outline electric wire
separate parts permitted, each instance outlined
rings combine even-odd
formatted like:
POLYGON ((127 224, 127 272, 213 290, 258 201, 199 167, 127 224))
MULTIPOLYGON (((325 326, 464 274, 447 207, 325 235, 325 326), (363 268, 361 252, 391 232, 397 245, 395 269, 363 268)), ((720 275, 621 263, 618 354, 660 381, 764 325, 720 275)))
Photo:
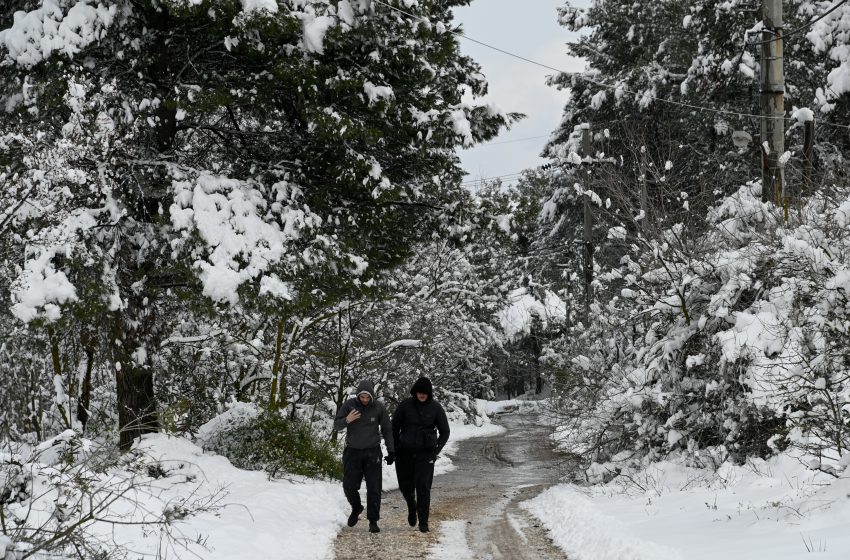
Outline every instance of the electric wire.
POLYGON ((500 175, 488 177, 482 177, 478 179, 473 179, 467 180, 461 183, 463 186, 467 186, 485 183, 496 180, 504 180, 511 181, 519 178, 525 173, 525 169, 523 171, 500 175))
MULTIPOLYGON (((576 78, 599 87, 617 92, 621 92, 651 100, 678 106, 698 111, 704 111, 743 118, 782 120, 793 120, 784 116, 769 116, 746 113, 703 106, 656 97, 637 92, 618 86, 597 81, 580 74, 568 72, 563 70, 528 58, 476 39, 470 37, 459 31, 453 30, 446 31, 472 42, 514 58, 536 66, 576 78)), ((382 0, 374 0, 374 2, 402 14, 415 19, 427 22, 429 21, 425 18, 391 5, 382 0)), ((850 125, 843 125, 835 123, 821 122, 823 125, 846 129, 850 129, 850 125)))
POLYGON ((773 38, 757 42, 747 43, 748 46, 758 46, 770 43, 775 41, 778 39, 782 39, 783 41, 789 37, 796 35, 806 30, 835 11, 849 0, 841 0, 827 11, 817 18, 789 32, 773 38))
POLYGON ((541 135, 508 140, 496 142, 490 142, 476 145, 469 149, 475 149, 483 147, 493 146, 503 144, 513 143, 531 140, 543 138, 547 138, 551 136, 550 134, 544 134, 546 135, 541 135))

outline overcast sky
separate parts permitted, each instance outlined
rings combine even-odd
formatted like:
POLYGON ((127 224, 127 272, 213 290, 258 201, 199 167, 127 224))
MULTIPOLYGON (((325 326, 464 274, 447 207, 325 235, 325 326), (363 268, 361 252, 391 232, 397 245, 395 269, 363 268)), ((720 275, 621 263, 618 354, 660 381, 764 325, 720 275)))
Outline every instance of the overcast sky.
MULTIPOLYGON (((565 93, 545 85, 545 78, 551 71, 516 59, 463 39, 459 38, 462 51, 480 63, 489 83, 489 94, 486 98, 505 110, 525 113, 527 117, 489 143, 460 153, 463 165, 468 174, 466 181, 510 174, 546 162, 538 156, 547 137, 528 140, 519 140, 524 138, 549 135, 558 125, 566 97, 565 93)), ((576 37, 558 24, 556 8, 564 4, 564 0, 473 0, 470 6, 458 8, 454 11, 456 21, 462 24, 464 33, 470 37, 553 67, 569 71, 582 70, 584 61, 566 55, 565 43, 576 37)), ((588 5, 589 0, 571 2, 574 5, 588 5)))

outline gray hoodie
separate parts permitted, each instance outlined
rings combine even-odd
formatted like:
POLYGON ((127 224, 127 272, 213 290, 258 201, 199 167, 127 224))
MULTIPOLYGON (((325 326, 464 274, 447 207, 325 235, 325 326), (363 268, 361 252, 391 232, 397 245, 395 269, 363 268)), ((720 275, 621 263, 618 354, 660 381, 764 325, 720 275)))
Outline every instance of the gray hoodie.
POLYGON ((370 449, 380 445, 379 427, 388 452, 394 452, 394 444, 390 417, 383 404, 376 399, 373 382, 364 379, 358 385, 355 397, 347 400, 340 408, 335 418, 334 426, 337 431, 346 430, 346 446, 358 449, 370 449), (361 414, 360 418, 350 423, 346 423, 346 416, 353 410, 358 410, 361 414), (364 407, 359 399, 359 395, 364 392, 368 393, 371 397, 370 403, 364 407))

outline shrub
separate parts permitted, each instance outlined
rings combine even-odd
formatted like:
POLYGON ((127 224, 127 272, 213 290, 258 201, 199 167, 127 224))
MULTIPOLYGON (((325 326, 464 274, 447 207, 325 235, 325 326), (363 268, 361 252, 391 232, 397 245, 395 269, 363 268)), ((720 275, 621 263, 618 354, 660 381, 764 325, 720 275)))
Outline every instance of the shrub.
POLYGON ((324 477, 342 479, 342 468, 337 444, 322 439, 304 422, 287 418, 276 412, 264 412, 235 426, 226 427, 214 437, 206 440, 206 448, 227 457, 237 467, 250 470, 263 470, 273 477, 283 476, 288 473, 312 477, 324 477))

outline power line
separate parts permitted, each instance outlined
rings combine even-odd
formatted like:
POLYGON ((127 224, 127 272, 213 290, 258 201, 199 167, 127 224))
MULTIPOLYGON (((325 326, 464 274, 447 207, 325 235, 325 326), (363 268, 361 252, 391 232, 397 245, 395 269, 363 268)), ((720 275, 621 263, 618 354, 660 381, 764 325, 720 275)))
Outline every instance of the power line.
POLYGON ((474 149, 484 147, 525 141, 543 138, 548 138, 552 135, 547 134, 545 135, 541 135, 535 136, 516 139, 508 140, 497 142, 493 142, 481 144, 474 146, 469 149, 474 149))
POLYGON ((500 180, 512 180, 520 178, 526 170, 522 171, 489 177, 483 177, 479 179, 469 180, 460 183, 464 186, 478 184, 489 181, 500 180))
MULTIPOLYGON (((596 81, 583 75, 569 72, 528 58, 476 39, 470 37, 461 32, 454 30, 447 30, 452 34, 463 38, 469 41, 533 65, 556 72, 574 77, 602 88, 625 93, 660 102, 700 111, 710 112, 743 118, 787 120, 792 120, 787 117, 773 117, 733 111, 691 104, 647 95, 618 86, 596 81)), ((412 18, 428 22, 425 18, 391 5, 382 0, 374 0, 375 3, 382 5, 392 10, 412 18)), ((826 122, 822 122, 823 125, 846 129, 850 129, 850 125, 844 125, 826 122)), ((848 0, 840 0, 844 3, 848 0)))
POLYGON ((849 0, 840 0, 840 1, 819 17, 781 36, 774 37, 776 38, 746 44, 749 46, 758 46, 770 43, 781 38, 783 41, 788 38, 808 29, 816 23, 832 13, 848 1, 849 0))

